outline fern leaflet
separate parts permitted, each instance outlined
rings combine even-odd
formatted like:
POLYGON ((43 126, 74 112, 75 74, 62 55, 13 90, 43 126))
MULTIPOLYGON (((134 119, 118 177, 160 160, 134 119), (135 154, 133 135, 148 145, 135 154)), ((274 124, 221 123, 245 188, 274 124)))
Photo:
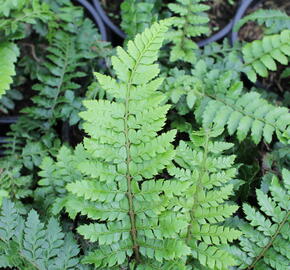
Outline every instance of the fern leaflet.
POLYGON ((269 36, 265 36, 262 40, 256 40, 252 42, 245 45, 242 50, 243 56, 245 63, 245 67, 244 71, 247 75, 250 80, 254 82, 257 80, 257 74, 263 77, 268 77, 268 70, 274 71, 278 69, 274 60, 284 65, 288 65, 288 59, 290 55, 290 30, 284 30, 279 34, 269 36))
POLYGON ((14 65, 19 55, 19 50, 17 46, 13 43, 7 42, 0 42, 0 64, 1 68, 0 75, 0 98, 10 87, 11 82, 12 84, 12 76, 16 74, 15 71, 15 67, 14 65))
POLYGON ((258 9, 258 10, 254 12, 249 15, 244 17, 235 25, 234 30, 234 31, 238 31, 246 22, 251 21, 256 21, 260 25, 264 25, 266 26, 265 30, 265 34, 269 35, 270 34, 275 34, 280 32, 284 29, 289 29, 290 27, 290 17, 284 12, 280 10, 274 10, 258 9))

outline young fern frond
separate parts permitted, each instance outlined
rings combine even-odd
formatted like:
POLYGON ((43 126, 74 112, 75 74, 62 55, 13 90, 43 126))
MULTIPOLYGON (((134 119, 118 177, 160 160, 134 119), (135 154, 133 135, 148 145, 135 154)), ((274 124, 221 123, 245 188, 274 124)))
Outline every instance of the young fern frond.
POLYGON ((263 77, 268 77, 268 70, 273 71, 277 70, 277 66, 275 62, 276 61, 284 65, 288 64, 290 53, 290 30, 284 30, 279 34, 266 36, 261 40, 256 40, 250 43, 248 43, 242 48, 243 57, 245 64, 244 71, 247 75, 249 79, 254 83, 257 79, 257 74, 263 77))
POLYGON ((256 209, 248 204, 244 204, 243 207, 246 217, 249 223, 245 222, 240 222, 239 227, 243 233, 243 235, 240 239, 240 250, 235 252, 238 256, 236 257, 240 264, 239 269, 271 269, 284 270, 289 268, 289 249, 290 229, 289 217, 290 205, 289 201, 290 181, 290 171, 283 169, 282 173, 283 179, 282 183, 276 176, 273 176, 272 181, 269 188, 271 196, 262 190, 256 190, 258 204, 260 209, 256 209))
POLYGON ((14 204, 10 201, 4 199, 0 216, 0 267, 17 269, 22 270, 40 270, 57 269, 68 270, 85 269, 78 263, 80 262, 79 249, 75 242, 70 234, 66 235, 62 232, 56 219, 51 218, 46 225, 39 221, 39 217, 36 211, 32 210, 29 212, 25 220, 18 212, 14 204))
POLYGON ((267 27, 263 30, 265 30, 265 34, 269 35, 274 34, 280 33, 282 30, 290 28, 290 17, 286 13, 281 10, 274 10, 258 9, 258 10, 244 17, 235 25, 234 30, 234 31, 238 31, 243 25, 249 21, 254 21, 258 23, 260 25, 264 25, 267 27))
POLYGON ((134 261, 137 265, 135 269, 151 269, 148 265, 156 265, 160 268, 165 261, 165 265, 174 264, 181 258, 188 254, 189 250, 185 243, 177 237, 179 231, 188 225, 182 220, 178 219, 179 213, 165 209, 176 192, 180 194, 186 187, 174 181, 155 179, 156 175, 160 173, 172 162, 175 152, 171 143, 174 139, 176 131, 174 130, 158 135, 165 123, 168 105, 161 105, 164 100, 164 94, 158 91, 163 79, 155 77, 159 74, 158 64, 154 64, 158 56, 158 51, 162 44, 167 29, 168 21, 161 21, 135 37, 134 41, 129 41, 127 51, 120 47, 117 48, 117 56, 112 57, 113 66, 118 80, 96 72, 98 82, 115 101, 102 100, 84 101, 87 111, 81 113, 81 117, 85 120, 83 127, 89 137, 84 139, 83 143, 87 154, 86 160, 79 163, 79 170, 86 175, 83 179, 67 185, 69 194, 64 203, 67 211, 72 218, 78 213, 88 216, 93 222, 78 227, 78 231, 86 239, 99 244, 99 249, 94 250, 85 257, 84 262, 92 264, 99 269, 110 269, 119 266, 128 266, 130 261, 134 261), (168 226, 171 222, 176 226, 168 226))
POLYGON ((1 68, 0 77, 0 98, 6 91, 10 89, 10 84, 13 82, 12 77, 16 74, 15 70, 15 66, 14 66, 18 56, 19 56, 19 50, 17 46, 13 43, 7 42, 0 42, 0 64, 1 68))
POLYGON ((169 172, 182 182, 189 182, 190 186, 186 191, 181 205, 189 214, 189 225, 183 236, 187 244, 191 249, 191 256, 208 269, 228 269, 229 266, 235 265, 235 261, 231 254, 223 249, 223 244, 228 244, 239 237, 242 234, 237 230, 225 226, 221 223, 233 214, 238 208, 237 206, 226 202, 233 193, 233 184, 230 183, 236 174, 236 168, 232 167, 236 156, 223 155, 224 151, 230 149, 233 145, 229 143, 218 141, 211 139, 221 134, 222 130, 216 130, 195 132, 192 133, 190 143, 181 142, 177 149, 175 161, 181 168, 177 168, 173 167, 169 172))
POLYGON ((208 5, 202 4, 203 0, 176 0, 176 3, 172 3, 168 5, 169 9, 179 17, 173 17, 172 21, 175 28, 168 33, 167 38, 169 41, 173 43, 173 46, 170 53, 170 61, 175 61, 180 60, 191 63, 195 61, 195 54, 194 50, 198 48, 196 44, 192 39, 193 38, 208 33, 209 29, 206 25, 209 21, 208 17, 203 13, 209 9, 208 5))

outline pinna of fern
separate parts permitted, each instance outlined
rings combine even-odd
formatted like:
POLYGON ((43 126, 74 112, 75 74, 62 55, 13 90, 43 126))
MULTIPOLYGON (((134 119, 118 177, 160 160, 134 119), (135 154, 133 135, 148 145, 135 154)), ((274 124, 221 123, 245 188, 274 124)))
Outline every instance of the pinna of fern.
POLYGON ((281 10, 263 9, 258 9, 258 10, 244 17, 235 25, 234 30, 235 32, 239 30, 243 25, 249 21, 254 21, 258 23, 260 25, 264 25, 267 26, 263 29, 265 34, 268 35, 280 33, 282 30, 290 28, 290 16, 288 16, 285 12, 281 10))
POLYGON ((179 232, 186 228, 187 224, 182 215, 175 211, 168 211, 168 205, 175 194, 182 194, 188 184, 154 177, 170 165, 175 153, 172 143, 174 139, 176 131, 172 130, 158 135, 164 125, 169 105, 161 105, 165 97, 163 93, 157 90, 162 83, 162 79, 157 77, 159 70, 158 65, 154 63, 156 59, 167 29, 168 21, 161 21, 135 37, 134 41, 129 41, 127 51, 118 46, 117 55, 111 58, 117 79, 96 72, 96 76, 100 85, 115 101, 102 100, 84 101, 87 111, 80 113, 85 122, 83 126, 89 137, 85 138, 83 144, 88 157, 79 163, 78 169, 85 175, 83 179, 67 184, 68 195, 62 202, 70 216, 74 218, 78 212, 92 220, 86 225, 79 226, 77 230, 87 240, 98 243, 99 248, 89 253, 84 259, 84 263, 93 264, 99 269, 116 269, 133 265, 135 269, 151 269, 155 267, 163 269, 176 265, 184 265, 189 249, 184 241, 177 237, 179 232))
POLYGON ((268 77, 268 70, 272 71, 276 71, 277 69, 276 61, 284 65, 287 65, 289 61, 290 51, 290 29, 285 29, 278 34, 266 36, 261 40, 256 40, 250 43, 245 44, 242 49, 243 58, 245 63, 243 71, 247 74, 248 78, 254 83, 257 79, 257 74, 263 77, 268 77))
POLYGON ((215 138, 222 133, 222 129, 216 130, 203 130, 191 133, 191 141, 187 142, 181 141, 174 160, 178 166, 169 169, 169 173, 175 176, 179 181, 188 183, 189 187, 184 193, 184 197, 177 202, 175 207, 180 207, 180 211, 187 213, 188 223, 187 229, 183 231, 182 236, 187 244, 192 249, 190 254, 193 259, 188 262, 197 267, 201 265, 209 269, 227 269, 237 263, 232 255, 224 249, 224 245, 228 245, 234 240, 238 238, 241 234, 238 230, 224 226, 223 222, 226 218, 231 217, 238 208, 236 205, 226 202, 233 193, 233 180, 236 176, 237 170, 234 166, 235 156, 222 153, 231 148, 233 144, 220 141, 215 138))
POLYGON ((279 180, 277 176, 273 176, 269 187, 269 191, 260 189, 256 190, 258 204, 259 210, 246 203, 243 205, 243 209, 246 216, 247 221, 240 221, 238 226, 243 233, 243 235, 240 239, 239 248, 232 249, 232 251, 239 263, 239 269, 254 269, 258 270, 267 269, 273 269, 282 270, 289 269, 289 249, 290 231, 289 214, 290 206, 289 202, 290 180, 290 171, 286 169, 282 169, 282 181, 279 180))

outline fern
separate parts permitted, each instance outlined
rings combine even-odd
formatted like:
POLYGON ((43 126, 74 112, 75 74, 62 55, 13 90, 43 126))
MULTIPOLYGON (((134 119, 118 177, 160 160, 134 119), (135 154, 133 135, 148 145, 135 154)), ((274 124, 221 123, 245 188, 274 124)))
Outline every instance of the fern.
POLYGON ((14 110, 15 108, 15 101, 18 101, 23 99, 23 94, 19 91, 15 89, 10 89, 8 92, 0 98, 0 112, 6 114, 8 114, 8 112, 14 110))
POLYGON ((178 79, 174 79, 176 75, 169 80, 175 83, 168 94, 173 102, 181 102, 182 105, 185 99, 190 110, 195 106, 195 114, 198 121, 202 123, 202 126, 206 128, 210 127, 214 124, 218 128, 227 128, 228 133, 231 135, 237 133, 238 140, 243 141, 250 132, 252 140, 257 144, 263 139, 269 144, 272 140, 275 132, 280 141, 287 144, 290 137, 290 115, 287 108, 274 106, 261 97, 259 93, 252 91, 247 93, 242 91, 243 85, 235 73, 230 71, 224 72, 218 69, 209 70, 207 64, 203 61, 199 61, 196 66, 191 75, 184 74, 182 71, 176 71, 178 79))
POLYGON ((195 54, 194 50, 198 48, 196 44, 192 39, 193 38, 205 34, 209 33, 209 28, 205 25, 209 20, 207 16, 203 12, 209 9, 208 5, 202 4, 203 0, 177 0, 176 3, 172 3, 168 5, 169 9, 174 13, 178 15, 178 17, 173 17, 173 24, 176 28, 169 32, 167 38, 173 45, 170 55, 170 61, 182 60, 186 62, 195 62, 195 54))
POLYGON ((289 240, 290 236, 289 231, 289 212, 290 208, 289 201, 290 173, 287 169, 282 170, 283 179, 283 183, 280 182, 276 176, 273 176, 271 185, 269 186, 271 196, 261 189, 256 190, 258 204, 260 209, 256 209, 248 204, 244 204, 243 207, 246 217, 249 222, 240 222, 239 226, 243 233, 243 235, 240 240, 240 250, 234 250, 240 263, 239 269, 279 269, 283 270, 289 268, 289 240))
POLYGON ((24 109, 23 112, 28 114, 32 118, 36 120, 39 119, 42 121, 47 120, 46 126, 44 126, 44 129, 48 129, 56 123, 56 121, 60 119, 64 121, 69 120, 71 125, 76 124, 79 120, 77 114, 81 105, 76 105, 77 110, 73 110, 71 111, 66 109, 66 103, 76 102, 80 104, 80 99, 74 98, 74 91, 80 88, 80 85, 71 80, 83 77, 85 74, 76 70, 84 64, 81 60, 84 57, 76 50, 74 37, 62 31, 58 31, 55 35, 51 46, 48 50, 50 54, 46 58, 50 60, 45 62, 45 66, 49 72, 49 73, 39 77, 40 82, 33 87, 33 89, 39 91, 38 95, 32 98, 35 105, 24 109))
POLYGON ((235 156, 222 155, 224 151, 230 149, 233 145, 229 143, 219 141, 211 139, 221 134, 222 130, 214 130, 208 131, 193 132, 191 135, 192 143, 181 142, 177 149, 175 161, 181 168, 177 168, 173 167, 169 172, 182 182, 189 182, 190 185, 185 193, 185 197, 182 203, 183 211, 188 212, 189 224, 188 228, 184 234, 184 238, 191 249, 191 255, 208 269, 228 269, 229 266, 235 265, 235 261, 231 255, 223 249, 223 245, 227 244, 240 236, 240 231, 223 226, 222 222, 233 214, 237 210, 237 206, 225 202, 233 192, 233 179, 236 174, 236 168, 233 167, 235 156))
POLYGON ((226 127, 230 135, 237 133, 237 136, 240 142, 245 139, 249 132, 251 132, 251 138, 257 145, 261 140, 262 138, 268 143, 272 142, 274 131, 280 140, 285 143, 289 143, 290 133, 290 115, 287 108, 273 106, 265 100, 261 98, 259 93, 254 92, 250 92, 233 99, 227 98, 223 100, 218 98, 209 101, 203 114, 203 126, 207 127, 214 123, 218 127, 226 127))
POLYGON ((290 28, 290 17, 284 12, 280 10, 272 10, 258 9, 258 10, 254 12, 249 15, 244 17, 235 25, 234 30, 237 31, 246 23, 249 21, 255 21, 260 25, 264 25, 266 26, 265 30, 265 34, 267 34, 267 35, 280 33, 282 30, 290 28))
POLYGON ((45 22, 51 19, 51 14, 46 4, 40 4, 38 0, 31 1, 25 0, 2 0, 0 4, 0 63, 1 67, 0 76, 0 97, 9 89, 12 82, 12 76, 15 75, 15 63, 19 54, 19 50, 16 44, 15 44, 10 41, 21 38, 24 38, 26 34, 25 29, 23 25, 26 23, 31 24, 35 24, 37 19, 41 20, 45 22))
POLYGON ((250 80, 254 82, 257 80, 257 74, 263 77, 268 77, 268 70, 273 71, 277 70, 275 60, 280 63, 284 65, 288 65, 288 59, 290 55, 290 30, 283 30, 280 34, 268 36, 266 36, 261 40, 257 40, 252 42, 245 45, 242 50, 243 56, 245 63, 245 72, 250 80))
POLYGON ((39 186, 34 193, 36 200, 43 202, 43 206, 46 208, 53 206, 54 203, 57 198, 60 198, 65 196, 67 192, 65 186, 69 183, 74 182, 84 177, 78 169, 78 165, 81 159, 82 155, 84 155, 83 150, 79 145, 73 154, 69 147, 62 146, 56 156, 57 160, 55 161, 50 157, 45 157, 42 161, 40 168, 40 172, 38 173, 41 178, 38 183, 39 186))
POLYGON ((135 35, 144 31, 148 27, 155 21, 157 20, 156 10, 155 12, 156 1, 150 0, 145 2, 138 0, 125 0, 121 5, 121 11, 122 21, 121 26, 127 35, 127 39, 132 39, 135 35))
POLYGON ((19 214, 15 206, 12 202, 5 199, 3 202, 0 218, 0 267, 4 267, 22 270, 47 270, 60 269, 67 270, 84 269, 79 265, 80 258, 78 257, 79 249, 75 242, 70 234, 64 235, 56 219, 51 218, 46 225, 40 222, 38 214, 32 209, 28 214, 26 220, 19 214))
POLYGON ((42 3, 38 0, 1 0, 0 11, 0 30, 1 36, 4 32, 4 35, 0 39, 5 39, 12 40, 24 38, 26 35, 24 24, 35 24, 39 20, 46 23, 52 19, 53 15, 49 9, 49 7, 46 3, 42 3))
POLYGON ((9 89, 12 82, 12 76, 16 74, 14 65, 19 55, 19 50, 15 44, 7 42, 0 42, 0 64, 2 68, 1 67, 0 76, 0 98, 5 92, 5 91, 9 89))
POLYGON ((159 72, 158 65, 152 63, 157 59, 158 50, 161 46, 167 27, 168 21, 153 24, 151 28, 136 36, 135 41, 128 41, 128 50, 117 47, 117 56, 112 56, 112 62, 119 81, 99 73, 95 74, 100 84, 111 96, 115 98, 115 102, 103 100, 95 101, 85 101, 86 111, 80 114, 85 121, 84 129, 91 138, 85 138, 84 145, 88 157, 79 163, 79 170, 86 175, 83 179, 67 185, 69 194, 64 202, 67 211, 73 219, 77 213, 88 216, 93 222, 78 227, 78 231, 86 239, 98 243, 100 247, 86 256, 83 262, 93 264, 100 269, 108 269, 118 265, 127 266, 131 260, 138 265, 136 269, 150 269, 156 267, 174 265, 183 257, 188 254, 189 249, 177 236, 178 232, 187 225, 183 220, 178 220, 179 214, 173 211, 165 211, 170 200, 176 193, 180 194, 186 187, 181 186, 175 181, 166 181, 162 179, 154 179, 155 175, 163 171, 171 162, 174 156, 174 150, 171 144, 175 136, 175 130, 157 135, 165 123, 165 116, 170 106, 160 104, 164 99, 164 95, 156 89, 162 84, 162 79, 156 77, 159 72), (169 227, 167 222, 174 222, 175 226, 169 227))
MULTIPOLYGON (((36 174, 35 167, 39 166, 44 156, 48 155, 55 156, 59 149, 60 145, 60 139, 55 128, 62 121, 73 125, 79 122, 78 112, 82 109, 81 98, 76 96, 81 94, 81 85, 75 82, 85 75, 84 71, 90 70, 84 63, 96 57, 100 51, 94 51, 98 36, 95 32, 93 25, 89 20, 82 17, 71 18, 76 22, 68 21, 68 13, 76 9, 70 5, 61 8, 61 18, 62 26, 54 32, 54 36, 49 47, 47 48, 48 54, 42 68, 37 74, 39 82, 33 88, 37 91, 37 95, 32 98, 33 104, 22 110, 22 114, 15 124, 11 125, 11 132, 8 133, 7 144, 5 144, 5 157, 1 159, 0 187, 10 194, 13 201, 30 196, 36 174), (81 43, 80 38, 85 44, 81 43), (21 195, 25 192, 26 196, 21 195)), ((81 9, 77 8, 78 14, 82 15, 81 9)))

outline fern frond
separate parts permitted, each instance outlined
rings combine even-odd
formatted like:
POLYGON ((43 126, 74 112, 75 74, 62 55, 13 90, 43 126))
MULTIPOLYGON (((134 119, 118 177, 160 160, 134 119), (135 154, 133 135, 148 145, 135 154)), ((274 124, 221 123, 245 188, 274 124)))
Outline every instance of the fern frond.
POLYGON ((80 258, 78 257, 79 249, 69 233, 66 237, 61 231, 61 229, 56 219, 50 219, 47 225, 40 222, 38 214, 33 209, 29 212, 26 220, 19 214, 15 206, 12 202, 5 199, 3 202, 0 218, 0 266, 21 269, 60 269, 69 270, 78 269, 80 258))
POLYGON ((187 186, 174 181, 155 179, 155 175, 159 174, 172 162, 175 152, 171 143, 174 139, 176 131, 172 130, 165 133, 159 133, 165 123, 169 105, 161 105, 164 100, 164 94, 157 90, 162 83, 162 79, 156 77, 159 73, 158 65, 154 63, 158 56, 158 51, 162 44, 167 29, 168 21, 161 21, 135 37, 134 41, 129 41, 127 51, 118 46, 116 56, 112 56, 112 62, 117 79, 96 72, 99 84, 114 101, 102 100, 84 101, 87 110, 81 113, 81 117, 85 120, 83 127, 89 137, 84 139, 84 147, 86 154, 85 160, 79 162, 78 168, 84 175, 83 179, 67 184, 69 194, 59 205, 64 205, 71 218, 80 213, 95 221, 78 227, 78 232, 90 241, 99 243, 99 248, 85 257, 84 262, 92 264, 101 269, 107 269, 135 262, 139 269, 146 269, 147 260, 162 264, 168 261, 177 261, 188 254, 189 250, 185 243, 177 236, 181 230, 186 228, 187 224, 182 215, 174 211, 168 211, 167 207, 170 203, 170 199, 186 190, 187 186))
POLYGON ((195 68, 190 75, 176 69, 174 74, 167 82, 168 95, 173 102, 177 104, 179 110, 183 110, 188 113, 190 106, 194 107, 194 112, 198 121, 201 122, 204 128, 209 128, 213 125, 219 128, 227 129, 228 133, 232 135, 236 133, 239 140, 243 141, 250 132, 253 141, 257 144, 263 139, 269 144, 273 139, 274 132, 280 141, 286 144, 289 142, 290 134, 290 115, 287 108, 275 106, 263 99, 259 93, 253 91, 247 92, 243 92, 243 84, 239 79, 234 72, 229 71, 225 72, 218 69, 214 69, 210 70, 207 63, 201 60, 197 63, 195 68), (184 102, 188 103, 185 108, 184 102))
MULTIPOLYGON (((54 124, 57 119, 69 120, 71 125, 75 124, 80 120, 77 116, 77 112, 72 111, 72 112, 66 110, 66 108, 62 106, 66 103, 66 97, 72 96, 73 103, 77 101, 80 104, 80 100, 75 100, 74 95, 74 91, 80 87, 77 83, 73 82, 73 79, 84 77, 85 73, 75 71, 82 65, 81 59, 83 55, 79 55, 76 49, 75 41, 75 37, 63 31, 58 31, 55 35, 53 41, 52 46, 48 48, 49 55, 47 57, 48 61, 44 64, 49 73, 39 78, 40 83, 34 85, 33 89, 39 91, 39 94, 32 99, 35 105, 25 109, 23 111, 35 119, 48 120, 45 128, 48 128, 54 124)), ((80 105, 76 106, 80 109, 80 105)), ((69 98, 67 102, 70 102, 69 98)))
POLYGON ((197 47, 196 43, 192 39, 192 38, 209 33, 209 28, 205 25, 209 21, 208 17, 203 13, 209 9, 208 5, 202 4, 203 0, 177 0, 176 3, 172 3, 168 5, 169 9, 179 17, 173 17, 172 21, 175 28, 171 31, 169 31, 167 38, 173 45, 170 55, 170 60, 173 61, 181 60, 187 62, 191 62, 191 63, 195 61, 195 55, 194 51, 197 47))
POLYGON ((233 186, 229 183, 236 173, 236 169, 233 168, 234 156, 227 156, 222 153, 233 146, 232 144, 223 142, 215 141, 211 138, 217 137, 223 130, 216 130, 214 131, 206 131, 194 132, 191 137, 192 141, 188 144, 182 141, 177 149, 177 153, 175 161, 182 169, 173 168, 168 171, 181 181, 189 182, 191 185, 186 191, 184 200, 181 205, 189 214, 189 225, 184 236, 188 245, 191 249, 191 255, 198 260, 200 264, 211 269, 228 269, 229 266, 235 265, 235 261, 231 254, 223 249, 223 244, 227 244, 238 238, 242 234, 237 230, 223 226, 222 222, 236 211, 238 206, 225 203, 233 193, 233 186))
POLYGON ((264 25, 266 26, 265 30, 265 34, 269 35, 272 34, 276 34, 280 32, 285 29, 289 29, 290 27, 290 18, 286 13, 281 10, 274 10, 258 9, 258 10, 244 17, 235 25, 234 30, 234 31, 238 31, 246 22, 251 21, 255 21, 260 25, 264 25))
POLYGON ((284 65, 288 65, 288 59, 290 55, 290 30, 284 30, 279 34, 269 36, 265 36, 262 40, 256 40, 252 42, 245 45, 242 50, 243 56, 245 63, 245 72, 250 80, 254 82, 257 80, 257 74, 263 77, 268 77, 268 70, 275 71, 277 68, 275 61, 276 61, 284 65))
POLYGON ((243 233, 243 235, 240 240, 240 250, 242 257, 236 257, 240 264, 239 269, 285 269, 289 268, 289 246, 289 240, 290 236, 289 231, 289 212, 290 208, 289 199, 289 188, 290 174, 288 170, 283 169, 282 173, 283 179, 283 183, 280 182, 276 176, 273 176, 271 185, 269 186, 271 196, 266 194, 261 190, 256 191, 258 203, 260 209, 256 209, 248 204, 243 204, 243 209, 249 222, 250 223, 240 222, 239 226, 243 233))
POLYGON ((19 50, 17 46, 13 43, 7 42, 0 42, 0 64, 2 68, 1 67, 0 76, 0 97, 10 88, 10 84, 13 82, 12 77, 16 74, 15 70, 15 66, 14 66, 18 56, 19 56, 19 50))

